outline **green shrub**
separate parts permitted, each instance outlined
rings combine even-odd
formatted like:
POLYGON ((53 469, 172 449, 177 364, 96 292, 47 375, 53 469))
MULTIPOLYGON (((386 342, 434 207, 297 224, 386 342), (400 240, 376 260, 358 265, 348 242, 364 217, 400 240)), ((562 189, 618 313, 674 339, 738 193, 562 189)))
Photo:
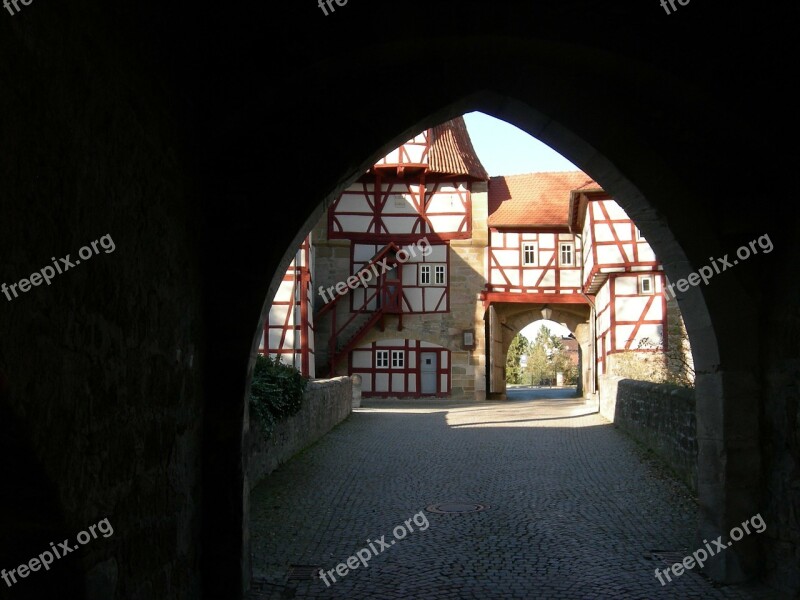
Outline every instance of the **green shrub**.
POLYGON ((308 379, 300 374, 294 367, 284 364, 277 358, 267 357, 259 355, 256 360, 250 394, 250 414, 256 418, 261 424, 266 437, 270 437, 276 424, 297 413, 301 407, 308 379))

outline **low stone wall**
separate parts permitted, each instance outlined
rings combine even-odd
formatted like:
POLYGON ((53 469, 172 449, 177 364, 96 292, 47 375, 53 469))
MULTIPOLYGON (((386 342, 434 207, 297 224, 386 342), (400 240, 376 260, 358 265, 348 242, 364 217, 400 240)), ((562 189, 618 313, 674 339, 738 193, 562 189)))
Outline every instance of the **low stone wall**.
POLYGON ((351 414, 353 401, 351 381, 349 377, 338 377, 334 379, 309 381, 302 406, 299 412, 276 425, 271 437, 267 440, 259 423, 251 421, 250 428, 247 473, 251 490, 265 477, 295 455, 318 440, 351 414))
POLYGON ((694 492, 697 488, 697 449, 695 403, 694 390, 604 375, 599 378, 600 413, 637 441, 653 451, 676 472, 694 492))

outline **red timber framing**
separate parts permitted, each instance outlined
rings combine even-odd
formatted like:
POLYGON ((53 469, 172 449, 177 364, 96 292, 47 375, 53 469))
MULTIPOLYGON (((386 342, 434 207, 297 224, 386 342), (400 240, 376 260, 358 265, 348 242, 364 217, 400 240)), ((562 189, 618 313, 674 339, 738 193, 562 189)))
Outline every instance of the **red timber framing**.
POLYGON ((427 129, 391 152, 376 163, 375 167, 382 169, 394 169, 398 175, 402 175, 406 169, 423 169, 427 167, 429 160, 431 134, 431 130, 427 129))
POLYGON ((295 257, 284 276, 270 308, 259 347, 259 354, 281 358, 284 363, 295 366, 305 376, 314 376, 314 328, 310 310, 312 290, 310 269, 311 261, 310 238, 305 237, 295 257))
POLYGON ((597 332, 598 338, 605 340, 608 334, 609 347, 605 348, 607 355, 632 350, 643 352, 668 352, 667 317, 667 300, 663 293, 665 282, 664 274, 655 270, 650 272, 631 272, 612 275, 608 281, 609 302, 598 311, 597 318, 602 321, 608 312, 608 326, 597 332), (644 294, 631 290, 631 284, 625 280, 637 280, 641 277, 652 277, 654 284, 653 293, 644 294), (639 348, 637 340, 646 337, 658 346, 639 348), (660 329, 661 339, 654 339, 655 331, 660 329), (624 280, 627 284, 624 288, 621 284, 624 280))
POLYGON ((362 375, 362 394, 366 397, 382 397, 397 396, 418 398, 423 397, 447 397, 451 392, 451 381, 450 372, 451 358, 450 351, 440 346, 414 339, 395 339, 391 340, 379 340, 353 349, 350 354, 349 373, 362 375), (422 393, 422 353, 435 353, 437 357, 436 380, 436 392, 422 393), (403 367, 397 366, 396 361, 397 352, 403 355, 403 367), (378 357, 379 353, 386 353, 381 361, 378 357))
POLYGON ((357 242, 385 242, 410 243, 427 236, 430 241, 446 241, 454 239, 469 239, 472 235, 471 181, 463 177, 457 178, 423 173, 417 176, 402 178, 377 171, 365 175, 358 181, 345 190, 332 204, 328 211, 328 239, 347 239, 357 242))
POLYGON ((603 198, 579 203, 584 213, 583 235, 585 243, 584 252, 584 289, 590 293, 597 293, 607 280, 610 273, 660 271, 662 267, 648 243, 639 235, 636 226, 615 201, 604 196, 603 198))
POLYGON ((513 230, 490 228, 490 245, 487 250, 488 274, 487 290, 496 293, 506 293, 579 294, 582 288, 581 275, 581 249, 579 239, 564 229, 547 231, 528 229, 517 229, 513 230), (562 261, 561 250, 562 243, 569 245, 571 262, 567 265, 562 261))
POLYGON ((515 303, 538 304, 574 304, 587 305, 587 297, 593 300, 593 296, 589 295, 585 296, 581 294, 554 294, 532 293, 503 293, 482 291, 480 297, 486 309, 493 303, 515 303))
POLYGON ((398 332, 403 328, 403 312, 400 305, 400 282, 394 278, 400 266, 397 259, 397 255, 401 248, 392 242, 381 249, 367 262, 352 275, 362 271, 376 273, 377 286, 346 288, 345 294, 337 295, 317 312, 316 318, 317 322, 328 312, 331 316, 331 333, 328 343, 329 371, 333 372, 340 359, 348 354, 369 331, 377 324, 382 332, 385 327, 385 314, 398 314, 398 332), (359 293, 360 305, 351 309, 349 318, 343 323, 337 323, 336 305, 347 295, 352 299, 354 293, 359 293), (381 273, 383 262, 392 267, 392 274, 387 277, 381 273), (363 318, 363 313, 368 313, 368 318, 363 318))
MULTIPOLYGON (((424 255, 418 245, 414 244, 403 245, 391 244, 395 252, 405 250, 409 258, 405 261, 396 261, 396 276, 400 281, 400 314, 418 314, 445 313, 450 311, 450 296, 451 256, 449 244, 429 244, 428 256, 424 255), (439 284, 436 280, 436 266, 444 266, 444 284, 439 284), (420 269, 424 266, 429 267, 428 275, 430 283, 423 283, 420 269)), ((350 312, 372 312, 376 310, 379 296, 374 293, 375 287, 383 285, 385 277, 372 279, 366 288, 360 287, 350 293, 350 312)), ((358 273, 375 262, 377 258, 372 258, 366 263, 356 255, 376 257, 384 255, 376 244, 351 244, 350 249, 351 273, 358 273)))

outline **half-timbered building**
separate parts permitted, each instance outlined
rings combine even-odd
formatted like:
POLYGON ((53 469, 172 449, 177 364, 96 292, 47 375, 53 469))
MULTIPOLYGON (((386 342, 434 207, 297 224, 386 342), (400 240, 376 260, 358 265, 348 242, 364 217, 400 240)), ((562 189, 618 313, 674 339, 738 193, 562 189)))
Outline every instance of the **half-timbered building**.
POLYGON ((597 364, 598 374, 610 373, 608 361, 611 356, 624 351, 663 352, 667 350, 667 300, 663 270, 652 249, 633 222, 616 202, 595 185, 593 190, 588 188, 573 190, 570 199, 570 218, 574 229, 581 232, 585 242, 582 253, 584 266, 583 285, 585 293, 594 299, 594 311, 596 323, 597 364))
POLYGON ((360 374, 364 396, 480 396, 484 391, 483 330, 476 331, 477 299, 484 282, 484 252, 486 245, 486 204, 488 175, 478 159, 461 117, 419 134, 382 159, 340 195, 327 210, 327 215, 314 231, 317 266, 315 285, 325 290, 360 272, 367 281, 344 289, 317 310, 318 362, 328 374, 360 374))
POLYGON ((622 208, 582 171, 488 177, 473 148, 462 117, 424 131, 381 159, 336 198, 301 248, 281 284, 265 324, 260 351, 280 357, 310 375, 360 374, 364 396, 487 398, 505 395, 505 357, 512 339, 525 325, 544 317, 566 324, 580 345, 581 392, 594 393, 597 375, 609 372, 609 358, 622 351, 660 352, 664 350, 667 312, 662 269, 650 247, 622 208))
POLYGON ((311 237, 307 236, 301 245, 283 277, 272 303, 263 328, 259 345, 259 353, 280 358, 283 362, 294 366, 305 376, 314 377, 316 372, 316 362, 314 350, 315 342, 313 321, 312 258, 311 237))

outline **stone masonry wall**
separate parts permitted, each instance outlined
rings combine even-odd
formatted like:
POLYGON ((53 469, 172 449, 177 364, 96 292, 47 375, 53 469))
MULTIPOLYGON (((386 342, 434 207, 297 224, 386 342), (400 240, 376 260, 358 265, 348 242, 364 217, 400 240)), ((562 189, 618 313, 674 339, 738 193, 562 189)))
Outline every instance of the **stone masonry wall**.
POLYGON ((170 86, 156 80, 127 25, 111 15, 133 15, 120 5, 111 8, 38 4, 13 17, 4 13, 0 29, 0 55, 11 58, 0 69, 0 113, 2 117, 0 282, 13 283, 67 255, 74 266, 11 300, 0 296, 0 439, 0 487, 0 565, 8 570, 41 553, 53 541, 66 539, 107 517, 115 533, 72 552, 47 572, 41 571, 0 593, 14 598, 163 599, 199 599, 202 507, 203 375, 208 368, 196 226, 197 198, 188 151, 178 125, 180 117, 170 86), (114 244, 82 261, 79 249, 107 235, 114 244))
POLYGON ((254 488, 262 479, 302 450, 316 442, 338 424, 347 418, 352 412, 352 385, 350 377, 339 377, 329 380, 313 380, 309 382, 300 411, 277 425, 270 438, 266 439, 260 424, 252 420, 248 444, 248 458, 247 473, 250 489, 254 488))
POLYGON ((695 410, 695 394, 691 389, 631 380, 603 374, 600 378, 600 411, 602 416, 611 421, 633 438, 657 454, 668 466, 672 468, 694 492, 697 488, 697 440, 695 410))

